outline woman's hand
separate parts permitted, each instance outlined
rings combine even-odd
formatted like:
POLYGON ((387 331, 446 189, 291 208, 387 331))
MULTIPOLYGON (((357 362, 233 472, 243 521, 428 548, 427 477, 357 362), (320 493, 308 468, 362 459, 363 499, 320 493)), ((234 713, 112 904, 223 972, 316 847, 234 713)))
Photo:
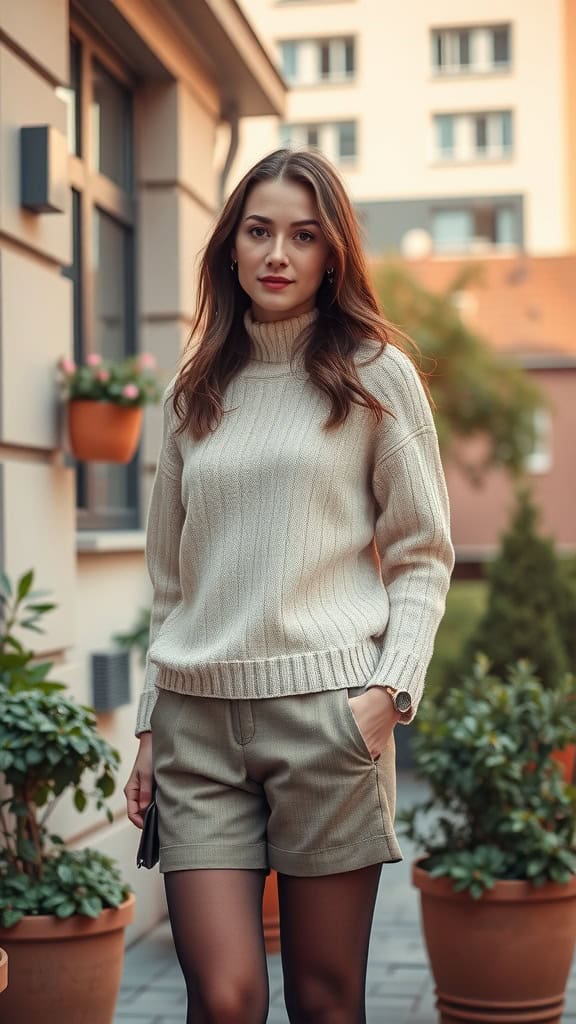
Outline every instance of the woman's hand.
POLYGON ((127 814, 131 822, 142 830, 144 813, 152 797, 152 732, 145 732, 140 735, 140 746, 130 775, 123 791, 127 801, 127 814))
POLYGON ((395 726, 401 717, 394 707, 390 694, 382 686, 372 686, 366 692, 354 697, 349 698, 350 708, 371 755, 374 759, 378 758, 389 740, 395 726))

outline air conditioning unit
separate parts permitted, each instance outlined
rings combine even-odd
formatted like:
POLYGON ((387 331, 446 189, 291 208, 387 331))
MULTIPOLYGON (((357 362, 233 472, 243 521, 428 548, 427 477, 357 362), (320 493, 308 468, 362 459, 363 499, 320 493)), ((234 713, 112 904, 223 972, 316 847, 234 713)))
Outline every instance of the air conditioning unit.
POLYGON ((113 710, 131 702, 130 655, 129 651, 100 651, 92 653, 92 703, 95 710, 101 712, 113 710))

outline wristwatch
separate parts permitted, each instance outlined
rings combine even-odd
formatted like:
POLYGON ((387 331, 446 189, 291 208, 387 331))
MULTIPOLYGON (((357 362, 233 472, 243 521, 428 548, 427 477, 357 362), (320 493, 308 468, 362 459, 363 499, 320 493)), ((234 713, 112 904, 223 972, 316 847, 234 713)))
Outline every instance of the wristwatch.
POLYGON ((412 709, 412 701, 411 694, 406 690, 398 690, 390 686, 385 685, 383 688, 388 692, 392 699, 392 701, 395 711, 404 715, 412 709))

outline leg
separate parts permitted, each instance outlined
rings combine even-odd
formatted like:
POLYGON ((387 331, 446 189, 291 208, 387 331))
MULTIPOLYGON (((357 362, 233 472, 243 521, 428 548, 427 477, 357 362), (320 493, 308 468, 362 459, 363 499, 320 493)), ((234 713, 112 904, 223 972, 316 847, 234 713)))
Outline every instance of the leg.
POLYGON ((381 868, 380 863, 353 871, 317 877, 298 877, 278 874, 285 1000, 291 1024, 365 1024, 365 981, 370 933, 381 868))
POLYGON ((165 874, 165 884, 170 918, 177 954, 185 978, 188 996, 187 1024, 265 1024, 268 1010, 268 981, 261 913, 264 872, 255 870, 217 869, 196 869, 169 872, 165 874))

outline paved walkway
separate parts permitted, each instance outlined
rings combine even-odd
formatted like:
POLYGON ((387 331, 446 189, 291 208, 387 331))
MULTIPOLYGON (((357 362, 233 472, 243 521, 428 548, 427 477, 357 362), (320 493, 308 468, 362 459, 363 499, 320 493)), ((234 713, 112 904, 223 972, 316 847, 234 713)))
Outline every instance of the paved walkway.
MULTIPOLYGON (((420 932, 418 894, 410 885, 410 866, 412 855, 411 845, 402 839, 404 862, 384 866, 376 911, 370 951, 367 984, 367 1024, 435 1024, 437 1018, 434 1007, 433 985, 420 932)), ((127 951, 123 983, 114 1024, 184 1024, 186 1003, 184 983, 174 953, 168 926, 164 923, 127 951)), ((288 1024, 283 1001, 280 956, 276 955, 268 957, 271 997, 268 1024, 288 1024)), ((398 787, 398 806, 409 806, 419 798, 419 787, 410 776, 400 775, 398 787)), ((576 1024, 576 960, 569 983, 567 1005, 562 1024, 576 1024)))

